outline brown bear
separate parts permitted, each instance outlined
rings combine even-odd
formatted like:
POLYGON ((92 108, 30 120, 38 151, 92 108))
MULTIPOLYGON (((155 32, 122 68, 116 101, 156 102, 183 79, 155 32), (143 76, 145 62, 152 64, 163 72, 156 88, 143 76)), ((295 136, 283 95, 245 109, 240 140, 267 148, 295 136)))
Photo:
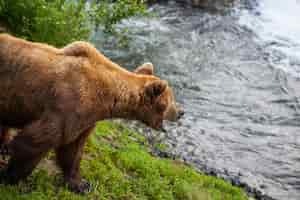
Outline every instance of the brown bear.
POLYGON ((61 49, 49 46, 45 44, 29 42, 6 34, 0 34, 0 125, 4 127, 18 128, 20 132, 10 143, 11 156, 6 170, 1 173, 2 182, 13 184, 27 177, 49 150, 54 149, 56 153, 57 163, 63 171, 64 179, 74 192, 85 192, 90 186, 80 178, 79 166, 82 155, 82 150, 87 138, 97 121, 112 118, 123 118, 139 120, 156 129, 160 129, 164 119, 171 120, 177 120, 183 113, 176 103, 173 93, 167 82, 153 75, 153 66, 150 64, 137 68, 135 72, 130 72, 114 63, 99 52, 91 44, 84 42, 75 42, 61 49))

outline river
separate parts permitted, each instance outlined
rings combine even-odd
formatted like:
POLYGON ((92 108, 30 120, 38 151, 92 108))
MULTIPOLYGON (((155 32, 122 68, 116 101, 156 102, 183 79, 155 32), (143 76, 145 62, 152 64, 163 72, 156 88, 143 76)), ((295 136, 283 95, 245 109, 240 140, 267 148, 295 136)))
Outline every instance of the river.
POLYGON ((229 7, 219 6, 215 9, 203 9, 193 8, 172 2, 161 4, 154 4, 150 9, 158 16, 133 18, 122 22, 118 27, 128 29, 129 47, 120 47, 115 37, 104 37, 101 32, 94 33, 92 40, 100 50, 114 61, 130 69, 144 62, 152 62, 155 67, 155 73, 164 79, 168 80, 175 89, 178 100, 184 107, 186 114, 180 123, 169 123, 167 127, 168 132, 164 136, 164 142, 169 144, 174 153, 201 170, 230 180, 239 185, 246 185, 264 195, 280 200, 300 200, 300 106, 299 102, 300 94, 300 1, 294 0, 263 0, 253 1, 239 0, 229 7))

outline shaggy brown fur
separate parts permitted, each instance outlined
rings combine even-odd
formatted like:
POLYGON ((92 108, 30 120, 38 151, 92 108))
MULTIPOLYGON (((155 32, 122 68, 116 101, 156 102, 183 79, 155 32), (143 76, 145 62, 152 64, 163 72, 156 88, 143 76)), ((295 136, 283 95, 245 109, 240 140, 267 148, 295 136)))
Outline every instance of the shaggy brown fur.
POLYGON ((152 75, 154 68, 148 65, 140 67, 133 73, 122 68, 104 56, 88 43, 82 42, 75 42, 62 49, 58 49, 44 44, 30 42, 4 34, 0 34, 0 125, 4 127, 20 128, 20 133, 10 142, 11 156, 7 169, 2 174, 2 181, 9 183, 16 183, 29 175, 43 157, 52 149, 56 149, 57 161, 64 174, 64 179, 74 191, 83 192, 87 189, 88 184, 80 179, 79 166, 84 144, 96 121, 116 117, 139 120, 156 129, 161 127, 163 119, 176 120, 182 113, 176 103, 171 89, 166 82, 152 75))

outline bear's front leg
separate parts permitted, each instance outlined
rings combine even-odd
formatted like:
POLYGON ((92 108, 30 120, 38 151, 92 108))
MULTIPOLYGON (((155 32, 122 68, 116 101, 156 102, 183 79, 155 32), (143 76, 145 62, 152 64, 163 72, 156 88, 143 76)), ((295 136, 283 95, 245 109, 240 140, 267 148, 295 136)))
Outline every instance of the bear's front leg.
POLYGON ((81 178, 80 173, 80 163, 82 156, 84 145, 92 129, 88 129, 88 130, 81 134, 76 140, 69 144, 65 145, 62 146, 56 149, 56 153, 57 161, 58 164, 61 168, 63 172, 65 182, 67 183, 71 190, 77 193, 86 193, 91 191, 92 189, 91 185, 86 181, 81 178))

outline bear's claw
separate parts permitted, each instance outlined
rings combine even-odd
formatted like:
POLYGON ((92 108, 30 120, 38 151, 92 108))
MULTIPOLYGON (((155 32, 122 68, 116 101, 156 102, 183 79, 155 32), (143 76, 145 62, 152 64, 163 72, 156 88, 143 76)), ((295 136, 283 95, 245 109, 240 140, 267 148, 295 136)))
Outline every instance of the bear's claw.
POLYGON ((70 189, 74 192, 80 194, 90 193, 93 189, 92 185, 87 181, 83 179, 84 180, 79 181, 81 182, 77 184, 72 184, 70 185, 70 189))

